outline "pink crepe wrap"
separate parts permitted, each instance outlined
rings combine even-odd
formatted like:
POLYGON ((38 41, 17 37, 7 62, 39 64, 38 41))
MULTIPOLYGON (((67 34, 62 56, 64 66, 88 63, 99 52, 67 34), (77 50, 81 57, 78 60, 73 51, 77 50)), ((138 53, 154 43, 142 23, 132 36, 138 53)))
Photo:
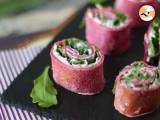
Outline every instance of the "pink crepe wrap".
MULTIPOLYGON (((65 88, 70 91, 80 94, 85 95, 92 95, 98 93, 102 91, 105 85, 105 81, 103 71, 103 67, 104 57, 100 52, 100 59, 98 63, 93 65, 94 66, 84 67, 75 67, 71 65, 67 64, 66 64, 59 60, 53 53, 54 52, 54 48, 52 48, 50 52, 52 67, 54 81, 59 85, 65 88)), ((56 43, 64 42, 63 40, 59 42, 56 43)))
MULTIPOLYGON (((121 54, 129 49, 131 44, 131 40, 130 25, 131 20, 126 20, 126 22, 122 25, 118 27, 112 27, 106 26, 96 22, 93 18, 89 16, 88 12, 87 11, 85 16, 86 32, 86 38, 89 43, 93 44, 99 48, 104 55, 114 55, 121 54)), ((116 15, 116 11, 113 10, 109 8, 103 8, 103 11, 106 16, 112 18, 116 15)), ((95 8, 93 9, 92 10, 93 14, 97 14, 98 10, 95 8)))
POLYGON ((154 7, 156 11, 156 14, 158 14, 159 9, 159 5, 157 1, 158 0, 140 0, 142 1, 138 0, 116 0, 115 5, 114 7, 116 7, 114 8, 128 15, 132 20, 132 27, 146 26, 150 24, 151 21, 149 22, 142 21, 140 17, 139 16, 139 10, 141 6, 146 5, 150 5, 154 7))

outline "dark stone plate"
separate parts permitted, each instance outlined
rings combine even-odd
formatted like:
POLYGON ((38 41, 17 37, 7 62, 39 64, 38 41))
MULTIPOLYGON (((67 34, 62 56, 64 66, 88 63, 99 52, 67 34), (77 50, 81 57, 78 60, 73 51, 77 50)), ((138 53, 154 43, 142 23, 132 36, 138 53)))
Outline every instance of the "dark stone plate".
MULTIPOLYGON (((52 46, 54 42, 68 37, 77 37, 82 39, 86 39, 85 38, 84 30, 78 28, 84 14, 84 12, 88 6, 87 5, 84 9, 80 10, 76 18, 68 25, 65 28, 54 40, 51 44, 38 55, 34 60, 23 72, 11 85, 4 93, 2 96, 2 102, 12 105, 25 110, 31 111, 37 114, 51 118, 55 120, 128 120, 131 118, 127 118, 118 113, 114 108, 113 104, 114 96, 112 93, 112 89, 114 82, 116 76, 123 67, 127 65, 136 60, 142 60, 144 51, 143 44, 143 39, 144 33, 147 28, 140 28, 132 30, 132 46, 127 52, 122 55, 117 56, 113 57, 105 57, 104 72, 106 80, 106 86, 103 92, 97 95, 91 96, 84 96, 80 95, 70 92, 59 86, 55 84, 55 85, 58 90, 58 98, 59 102, 58 106, 49 108, 50 109, 45 109, 39 108, 36 104, 32 104, 31 99, 29 96, 33 85, 33 80, 38 77, 44 69, 46 65, 50 65, 50 58, 49 53, 52 46)), ((137 118, 133 118, 133 120, 160 120, 160 114, 157 110, 151 114, 137 118)))

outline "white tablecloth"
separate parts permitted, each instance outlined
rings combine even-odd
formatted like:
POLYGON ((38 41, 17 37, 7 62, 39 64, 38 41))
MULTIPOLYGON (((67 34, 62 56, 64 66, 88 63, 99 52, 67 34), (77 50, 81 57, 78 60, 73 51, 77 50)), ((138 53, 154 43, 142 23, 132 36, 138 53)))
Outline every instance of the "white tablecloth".
MULTIPOLYGON (((0 51, 0 94, 2 94, 12 82, 28 65, 42 50, 45 46, 40 46, 36 47, 30 47, 19 49, 14 49, 2 51, 0 51)), ((30 112, 16 108, 12 106, 7 105, 0 103, 0 120, 48 120, 44 117, 41 117, 30 112)))

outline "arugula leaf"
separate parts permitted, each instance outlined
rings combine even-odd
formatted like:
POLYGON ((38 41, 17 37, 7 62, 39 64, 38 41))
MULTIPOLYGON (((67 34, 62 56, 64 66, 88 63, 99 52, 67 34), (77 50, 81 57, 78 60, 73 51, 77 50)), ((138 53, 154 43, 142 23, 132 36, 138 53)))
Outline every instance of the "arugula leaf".
POLYGON ((103 4, 108 0, 91 0, 91 3, 94 4, 103 4))
POLYGON ((34 86, 31 92, 30 97, 32 98, 32 102, 34 103, 38 103, 39 106, 45 108, 51 107, 53 105, 57 105, 58 101, 57 100, 57 91, 53 86, 53 84, 50 78, 49 77, 48 73, 49 69, 49 66, 47 66, 42 74, 35 80, 34 81, 34 86))
POLYGON ((79 24, 78 28, 81 29, 83 29, 85 27, 85 23, 84 19, 82 19, 79 24))
POLYGON ((114 85, 112 89, 112 93, 115 94, 116 86, 115 82, 114 85))

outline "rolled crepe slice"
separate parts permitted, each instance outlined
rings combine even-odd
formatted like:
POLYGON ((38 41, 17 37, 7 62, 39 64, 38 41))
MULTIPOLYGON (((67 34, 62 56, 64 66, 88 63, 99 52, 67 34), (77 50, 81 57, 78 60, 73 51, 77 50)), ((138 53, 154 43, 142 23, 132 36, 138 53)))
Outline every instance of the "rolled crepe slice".
POLYGON ((116 0, 114 8, 117 10, 118 10, 128 15, 131 20, 132 18, 132 27, 146 26, 150 24, 150 21, 148 22, 141 20, 140 16, 139 15, 139 9, 144 5, 149 5, 153 6, 156 12, 156 16, 158 14, 159 10, 159 5, 157 1, 158 0, 116 0))
POLYGON ((154 67, 148 65, 143 62, 134 62, 134 63, 125 67, 119 74, 116 79, 115 86, 115 94, 114 103, 115 109, 121 113, 122 114, 128 117, 135 117, 139 116, 152 112, 157 109, 160 105, 160 71, 158 68, 154 67))
POLYGON ((88 42, 97 46, 101 51, 104 55, 114 55, 121 54, 126 51, 130 48, 131 41, 130 26, 130 21, 127 16, 114 10, 113 9, 99 6, 97 8, 89 9, 87 11, 85 15, 86 33, 86 38, 88 42))
POLYGON ((158 18, 160 17, 156 18, 150 26, 148 30, 144 36, 144 49, 145 47, 144 61, 149 64, 154 66, 158 66, 160 54, 160 18, 158 18))
POLYGON ((104 57, 99 50, 94 46, 76 38, 69 38, 55 43, 50 53, 52 65, 53 77, 56 83, 65 88, 73 92, 84 95, 92 95, 100 92, 103 90, 105 83, 103 71, 103 67, 104 57))

